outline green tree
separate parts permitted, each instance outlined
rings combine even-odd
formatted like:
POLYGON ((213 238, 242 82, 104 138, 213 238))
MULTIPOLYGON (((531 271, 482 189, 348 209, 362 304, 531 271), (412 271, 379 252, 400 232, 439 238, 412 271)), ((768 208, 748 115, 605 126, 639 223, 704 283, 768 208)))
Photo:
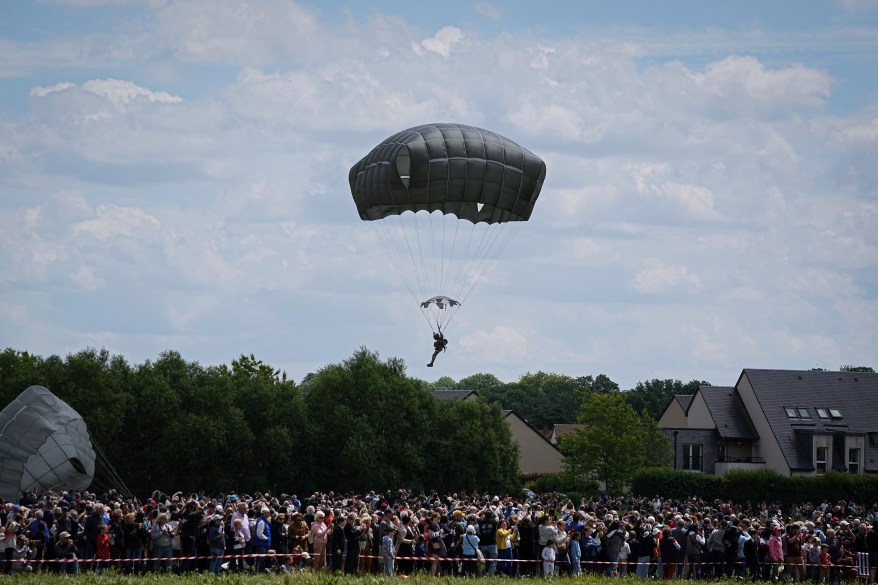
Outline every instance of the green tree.
POLYGON ((433 391, 440 390, 452 390, 456 388, 457 384, 451 377, 447 376, 443 376, 431 384, 429 384, 429 388, 433 391))
POLYGON ((582 388, 587 388, 594 392, 604 394, 606 393, 619 392, 619 385, 604 374, 599 374, 598 376, 594 377, 590 375, 576 379, 578 384, 582 388))
POLYGON ((492 374, 484 373, 480 373, 462 379, 455 384, 453 389, 460 390, 466 390, 475 391, 485 399, 485 396, 489 395, 494 391, 502 389, 505 384, 492 374))
POLYGON ((841 365, 840 371, 847 372, 854 372, 873 373, 876 371, 872 367, 866 366, 841 365))
POLYGON ((324 454, 315 479, 319 485, 334 485, 337 489, 354 490, 372 489, 376 486, 398 488, 404 487, 423 488, 419 480, 431 462, 428 454, 422 447, 424 433, 430 433, 432 415, 437 402, 420 382, 406 376, 404 363, 394 357, 382 362, 377 354, 362 347, 350 358, 342 363, 324 367, 308 382, 304 397, 308 412, 310 436, 309 448, 324 454))
POLYGON ((498 493, 511 492, 518 487, 518 447, 512 438, 509 426, 497 405, 473 400, 464 401, 447 400, 438 402, 433 433, 426 440, 425 448, 432 456, 432 465, 428 466, 426 477, 427 486, 438 491, 457 492, 477 490, 498 493))
POLYGON ((574 477, 605 482, 608 492, 619 493, 628 486, 635 472, 645 467, 661 466, 661 461, 666 466, 670 456, 670 448, 667 440, 658 428, 657 423, 646 414, 638 414, 620 393, 600 394, 589 391, 585 396, 577 421, 584 425, 584 429, 562 437, 558 446, 565 456, 565 471, 574 477))
POLYGON ((539 371, 535 373, 526 373, 516 382, 505 384, 490 374, 479 374, 470 386, 463 385, 472 379, 461 380, 458 384, 460 388, 473 389, 473 386, 479 386, 478 393, 483 400, 499 405, 501 409, 514 411, 532 425, 538 427, 550 426, 557 423, 571 423, 575 420, 580 404, 579 392, 589 387, 594 381, 590 376, 576 378, 539 371))
POLYGON ((537 396, 536 406, 532 412, 525 414, 529 424, 540 427, 550 426, 556 423, 571 423, 575 421, 580 407, 580 397, 578 392, 582 389, 576 379, 562 375, 545 373, 540 371, 535 374, 528 373, 522 376, 518 383, 522 386, 528 388, 537 396))

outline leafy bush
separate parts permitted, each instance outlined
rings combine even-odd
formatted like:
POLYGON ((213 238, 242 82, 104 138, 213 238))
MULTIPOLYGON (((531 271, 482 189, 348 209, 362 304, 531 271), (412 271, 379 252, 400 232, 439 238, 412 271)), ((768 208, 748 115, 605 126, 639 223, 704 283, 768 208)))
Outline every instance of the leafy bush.
POLYGON ((835 472, 830 472, 822 476, 801 476, 787 477, 770 470, 745 471, 736 469, 722 476, 717 476, 665 469, 646 469, 635 474, 632 486, 633 495, 651 497, 657 494, 666 498, 683 499, 695 496, 708 500, 719 498, 741 503, 748 501, 755 503, 762 501, 772 502, 778 501, 785 507, 806 502, 836 501, 841 499, 864 503, 874 499, 878 489, 878 477, 835 472))
POLYGON ((636 473, 632 482, 632 493, 639 496, 651 497, 657 494, 665 498, 683 499, 696 496, 708 499, 713 499, 719 496, 721 479, 716 476, 687 472, 676 471, 665 468, 649 468, 636 473))
POLYGON ((577 501, 582 498, 596 495, 599 491, 597 482, 562 472, 557 474, 522 475, 522 486, 528 488, 539 494, 560 492, 566 494, 570 499, 577 501))

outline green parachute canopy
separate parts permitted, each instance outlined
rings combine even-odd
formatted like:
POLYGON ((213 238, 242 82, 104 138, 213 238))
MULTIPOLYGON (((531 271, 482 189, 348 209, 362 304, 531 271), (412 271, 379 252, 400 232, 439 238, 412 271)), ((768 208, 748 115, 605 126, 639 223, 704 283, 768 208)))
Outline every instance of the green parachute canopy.
POLYGON ((462 124, 438 123, 419 126, 402 131, 384 140, 352 167, 349 173, 349 184, 360 217, 375 228, 376 237, 434 330, 443 329, 518 230, 509 227, 530 218, 545 179, 546 165, 538 156, 509 139, 490 131, 462 124), (454 303, 436 302, 437 298, 457 299, 454 303))

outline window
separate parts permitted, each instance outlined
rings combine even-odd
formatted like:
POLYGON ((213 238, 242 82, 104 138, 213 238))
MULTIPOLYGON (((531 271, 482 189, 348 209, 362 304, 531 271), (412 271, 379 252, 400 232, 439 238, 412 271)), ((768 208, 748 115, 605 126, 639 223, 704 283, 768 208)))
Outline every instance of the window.
POLYGON ((841 412, 840 414, 840 410, 834 408, 830 408, 829 411, 830 414, 833 419, 837 418, 839 419, 843 418, 841 412))
POLYGON ((827 458, 828 448, 819 446, 816 448, 815 459, 815 463, 816 473, 819 475, 825 474, 827 469, 827 458))
POLYGON ((848 451, 848 460, 847 465, 849 473, 855 474, 859 473, 860 449, 858 448, 849 448, 848 451))
POLYGON ((796 409, 799 416, 800 417, 804 419, 810 419, 811 417, 809 412, 806 407, 802 407, 800 406, 796 408, 796 409))
POLYGON ((788 418, 798 418, 798 414, 796 408, 792 407, 784 407, 784 410, 788 418))
POLYGON ((829 411, 827 408, 819 407, 816 410, 818 417, 822 419, 829 419, 830 417, 829 411))
POLYGON ((702 471, 702 444, 683 444, 683 470, 689 470, 702 471))

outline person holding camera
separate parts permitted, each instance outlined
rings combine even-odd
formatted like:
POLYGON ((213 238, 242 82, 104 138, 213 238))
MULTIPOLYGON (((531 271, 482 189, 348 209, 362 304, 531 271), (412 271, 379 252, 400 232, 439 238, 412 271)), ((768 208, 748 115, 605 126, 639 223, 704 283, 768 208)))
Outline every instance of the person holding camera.
POLYGON ((63 531, 58 535, 58 539, 55 545, 55 549, 56 557, 59 561, 58 568, 58 572, 62 574, 79 574, 78 560, 76 554, 76 546, 69 532, 63 531))
POLYGON ((223 523, 223 516, 217 513, 212 516, 208 535, 208 539, 211 557, 209 565, 208 572, 212 573, 216 575, 220 575, 222 562, 226 544, 225 529, 223 523))
POLYGON ((150 531, 153 558, 155 559, 152 571, 157 572, 160 568, 163 573, 171 570, 172 566, 172 547, 173 529, 167 524, 167 515, 163 513, 159 513, 150 531))

